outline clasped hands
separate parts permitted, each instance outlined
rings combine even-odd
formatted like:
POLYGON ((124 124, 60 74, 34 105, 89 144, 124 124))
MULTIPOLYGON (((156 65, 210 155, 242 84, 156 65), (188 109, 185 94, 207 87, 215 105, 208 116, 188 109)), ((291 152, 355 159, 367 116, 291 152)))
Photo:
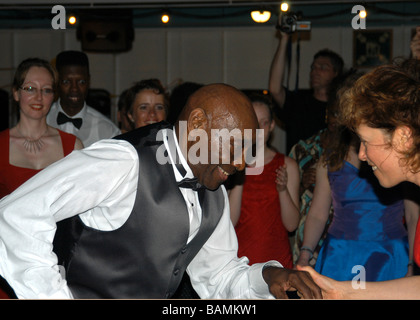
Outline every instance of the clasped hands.
POLYGON ((311 266, 301 266, 297 265, 295 269, 290 269, 275 267, 266 267, 263 271, 263 277, 267 284, 271 293, 278 299, 288 299, 286 291, 297 291, 298 296, 304 299, 342 299, 345 288, 345 282, 340 282, 324 276, 315 271, 311 266))
POLYGON ((308 299, 322 299, 322 294, 321 290, 313 280, 310 274, 305 271, 275 267, 265 267, 263 271, 263 277, 267 284, 268 284, 269 290, 277 299, 288 299, 286 291, 296 291, 301 298, 308 299))

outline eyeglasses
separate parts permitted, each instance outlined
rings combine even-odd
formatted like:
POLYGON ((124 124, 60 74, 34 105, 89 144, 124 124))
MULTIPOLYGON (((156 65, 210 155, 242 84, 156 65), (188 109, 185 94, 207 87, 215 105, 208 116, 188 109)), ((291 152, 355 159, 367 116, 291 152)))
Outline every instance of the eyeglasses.
POLYGON ((35 87, 31 86, 26 86, 28 87, 19 87, 19 88, 27 93, 27 94, 32 95, 37 95, 40 90, 42 92, 40 93, 44 96, 50 96, 54 94, 54 90, 51 88, 47 88, 39 89, 35 87))

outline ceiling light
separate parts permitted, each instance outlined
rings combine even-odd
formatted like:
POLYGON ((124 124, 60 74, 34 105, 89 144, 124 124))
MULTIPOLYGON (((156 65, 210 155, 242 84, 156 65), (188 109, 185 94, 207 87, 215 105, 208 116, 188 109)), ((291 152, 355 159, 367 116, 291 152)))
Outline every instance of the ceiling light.
POLYGON ((267 22, 270 18, 271 16, 271 12, 269 11, 264 11, 256 10, 251 12, 251 16, 253 20, 254 21, 258 23, 263 23, 267 22))
POLYGON ((169 14, 165 13, 163 15, 162 13, 161 20, 162 22, 166 24, 167 23, 168 23, 170 19, 169 14))
POLYGON ((72 25, 74 25, 75 24, 77 20, 75 16, 70 16, 68 20, 68 22, 72 25))

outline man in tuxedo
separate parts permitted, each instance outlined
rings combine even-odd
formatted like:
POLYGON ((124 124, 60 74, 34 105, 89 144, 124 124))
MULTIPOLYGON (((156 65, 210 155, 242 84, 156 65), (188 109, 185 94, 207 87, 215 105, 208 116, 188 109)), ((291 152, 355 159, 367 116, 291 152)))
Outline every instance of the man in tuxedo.
POLYGON ((112 139, 104 140, 77 152, 44 170, 28 183, 0 201, 0 273, 9 281, 19 298, 171 298, 178 287, 184 273, 188 273, 195 290, 201 298, 287 298, 286 290, 295 289, 305 298, 322 298, 319 290, 307 273, 283 268, 278 261, 249 265, 247 257, 237 257, 237 239, 230 220, 229 204, 226 190, 222 184, 228 176, 245 168, 245 155, 250 144, 246 140, 246 129, 256 133, 258 123, 250 101, 238 89, 222 84, 203 86, 191 96, 174 127, 164 122, 142 127, 112 139), (59 267, 52 245, 56 222, 68 218, 72 221, 71 240, 58 256, 64 267, 59 267), (214 133, 222 129, 241 134, 243 148, 240 156, 233 151, 238 147, 238 139, 229 139, 229 159, 225 158, 226 152, 221 153, 220 136, 214 133))
POLYGON ((107 117, 92 107, 86 104, 86 99, 90 83, 90 78, 89 63, 87 55, 83 52, 70 50, 61 52, 57 55, 55 64, 58 72, 59 78, 58 92, 59 98, 51 107, 47 119, 48 124, 69 133, 76 135, 83 142, 84 148, 99 140, 111 138, 121 133, 117 126, 107 117))

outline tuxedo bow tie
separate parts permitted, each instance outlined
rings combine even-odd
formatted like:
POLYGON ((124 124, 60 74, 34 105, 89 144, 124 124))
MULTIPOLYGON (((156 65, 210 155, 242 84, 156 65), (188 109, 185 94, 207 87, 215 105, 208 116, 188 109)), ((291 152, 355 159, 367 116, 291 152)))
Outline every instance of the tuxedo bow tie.
POLYGON ((193 191, 197 191, 205 188, 199 183, 197 178, 185 178, 178 182, 178 186, 182 188, 187 188, 195 190, 193 191))
POLYGON ((59 112, 57 118, 57 122, 59 125, 62 124, 69 122, 72 122, 74 126, 78 129, 80 129, 83 121, 82 118, 70 118, 63 113, 61 112, 59 112))

